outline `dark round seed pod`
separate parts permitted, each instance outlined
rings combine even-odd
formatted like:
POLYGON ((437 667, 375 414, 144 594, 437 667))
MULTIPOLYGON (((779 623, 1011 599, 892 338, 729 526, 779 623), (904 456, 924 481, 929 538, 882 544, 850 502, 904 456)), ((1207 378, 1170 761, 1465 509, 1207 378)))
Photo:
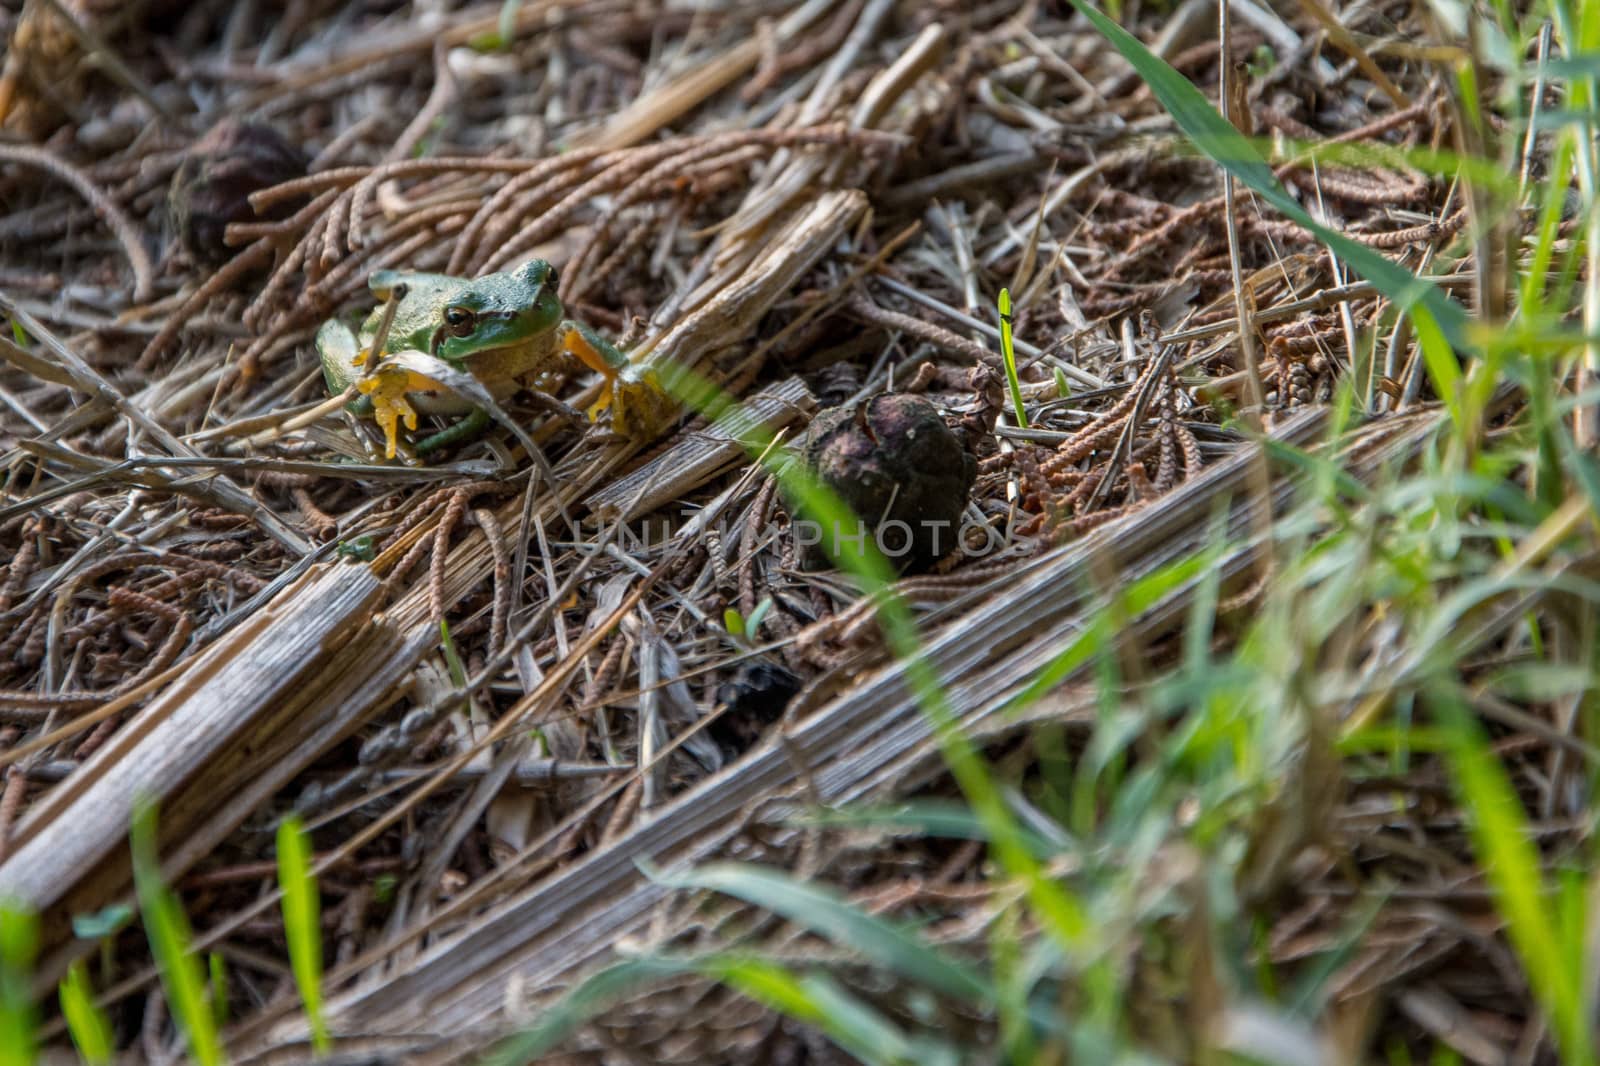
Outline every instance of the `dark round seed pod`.
POLYGON ((956 548, 964 510, 976 477, 976 461, 946 424, 934 404, 919 395, 880 394, 861 403, 826 410, 815 416, 805 440, 804 455, 808 470, 843 500, 860 520, 862 526, 836 530, 830 527, 809 530, 809 565, 824 565, 826 555, 855 550, 862 531, 900 571, 923 570, 956 548))
POLYGON ((761 660, 753 660, 741 665, 730 680, 719 685, 716 692, 716 701, 726 705, 726 711, 709 726, 712 736, 726 752, 740 753, 754 746, 769 725, 781 718, 789 703, 800 690, 800 679, 779 664, 761 660))
POLYGON ((248 201, 252 193, 305 175, 307 162, 302 152, 269 126, 224 119, 195 144, 174 175, 169 191, 168 210, 179 245, 198 262, 211 267, 221 266, 241 250, 225 243, 225 229, 229 223, 285 218, 301 205, 294 201, 279 202, 266 216, 258 216, 248 201))

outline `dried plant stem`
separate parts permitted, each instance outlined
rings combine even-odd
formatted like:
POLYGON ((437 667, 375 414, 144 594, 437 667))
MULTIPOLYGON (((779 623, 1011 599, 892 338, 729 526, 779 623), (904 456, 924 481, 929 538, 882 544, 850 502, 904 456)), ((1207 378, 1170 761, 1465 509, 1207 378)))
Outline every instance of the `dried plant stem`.
POLYGON ((45 170, 72 187, 89 203, 99 217, 105 221, 121 245, 135 276, 133 299, 139 303, 150 299, 154 290, 154 268, 136 227, 127 214, 82 171, 41 147, 0 142, 0 163, 13 163, 45 170))

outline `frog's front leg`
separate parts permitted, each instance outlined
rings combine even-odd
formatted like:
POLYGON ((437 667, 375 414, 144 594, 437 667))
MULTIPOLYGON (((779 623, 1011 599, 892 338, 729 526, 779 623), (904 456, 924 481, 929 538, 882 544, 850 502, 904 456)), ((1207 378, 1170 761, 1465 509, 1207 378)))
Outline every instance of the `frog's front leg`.
POLYGON ((605 378, 606 386, 600 397, 590 408, 588 412, 591 421, 610 405, 612 388, 618 377, 630 364, 626 355, 588 326, 567 319, 560 324, 560 342, 562 349, 605 378))
POLYGON ((386 444, 386 458, 395 459, 398 445, 399 425, 403 422, 408 431, 416 431, 419 417, 407 394, 413 391, 432 391, 428 380, 405 370, 391 369, 377 371, 359 380, 357 386, 372 406, 372 416, 384 433, 386 444))
POLYGON ((569 320, 562 323, 561 347, 605 378, 605 387, 587 412, 591 421, 608 408, 613 411, 613 427, 625 436, 637 438, 653 436, 670 417, 673 407, 653 370, 634 366, 626 355, 588 326, 569 320))

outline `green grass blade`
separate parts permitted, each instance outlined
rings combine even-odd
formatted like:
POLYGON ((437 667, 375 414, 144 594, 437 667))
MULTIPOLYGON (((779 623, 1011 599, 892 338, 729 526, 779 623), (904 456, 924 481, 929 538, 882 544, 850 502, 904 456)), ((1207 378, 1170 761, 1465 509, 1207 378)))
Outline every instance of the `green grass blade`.
MULTIPOLYGON (((706 968, 720 980, 760 1003, 791 1018, 823 1029, 828 1023, 827 1011, 802 987, 799 976, 779 965, 753 956, 708 961, 706 968)), ((851 1050, 860 1058, 866 1058, 864 1045, 871 1040, 862 1040, 851 1050)))
POLYGON ((292 971, 310 1026, 313 1048, 319 1054, 328 1054, 331 1044, 323 1011, 321 989, 323 954, 320 921, 320 894, 312 871, 308 839, 299 816, 289 816, 279 825, 276 837, 279 880, 282 893, 282 909, 292 971))
POLYGON ((791 1017, 815 1026, 853 1057, 870 1066, 947 1066, 955 1066, 963 1060, 955 1048, 928 1038, 912 1040, 888 1018, 823 974, 799 975, 779 965, 752 957, 730 958, 713 961, 706 969, 710 974, 749 997, 791 1017))
POLYGON ((467 673, 446 621, 441 619, 439 623, 441 644, 448 671, 453 684, 458 688, 466 686, 467 673))
POLYGON ((33 968, 38 949, 38 920, 32 910, 5 902, 0 905, 0 1062, 27 1065, 37 1060, 36 1032, 37 1020, 32 992, 33 968))
POLYGON ((208 983, 214 1021, 219 1031, 227 1026, 229 1018, 229 985, 225 961, 220 952, 212 951, 207 954, 208 983))
POLYGON ((1002 352, 1009 390, 1012 401, 1015 420, 1019 428, 1027 428, 1029 424, 1026 415, 1020 389, 1020 383, 1017 371, 1012 330, 1012 306, 1009 290, 1003 287, 999 292, 998 305, 1002 352))
POLYGON ((59 999, 69 1034, 81 1058, 91 1064, 110 1062, 114 1051, 111 1028, 108 1020, 96 1004, 85 965, 78 959, 71 966, 59 986, 59 999))
POLYGON ((1023 953, 1024 932, 1020 927, 1020 908, 1008 907, 997 913, 990 936, 990 949, 997 993, 997 1020, 1004 1062, 1038 1062, 1040 1057, 1035 1030, 1029 1019, 1034 982, 1023 953))
POLYGON ((993 1003, 994 991, 987 980, 973 969, 929 947, 907 930, 864 912, 825 889, 795 879, 775 870, 744 864, 713 864, 678 875, 654 874, 662 884, 681 889, 707 889, 730 895, 781 915, 861 954, 879 965, 922 986, 963 1000, 993 1003))
POLYGON ((147 935, 171 1012, 187 1039, 192 1056, 203 1066, 220 1066, 224 1059, 213 1014, 207 1001, 205 974, 192 948, 192 933, 178 900, 163 881, 158 855, 155 806, 149 803, 138 804, 132 821, 131 846, 136 893, 147 935))
POLYGON ((1485 870, 1496 908, 1507 924, 1507 934, 1522 963, 1536 1000, 1551 1020, 1564 1063, 1581 1066, 1595 1062, 1589 1014, 1584 1001, 1582 971, 1571 972, 1558 930, 1552 922, 1540 861, 1523 808, 1512 785, 1477 724, 1454 692, 1438 691, 1430 703, 1442 721, 1454 783, 1469 816, 1473 846, 1485 870))
POLYGON ((1062 399, 1069 398, 1072 394, 1071 386, 1064 372, 1058 367, 1053 367, 1053 376, 1057 397, 1062 399))
POLYGON ((638 959, 620 963, 595 973, 570 991, 535 1024, 499 1044, 483 1061, 482 1066, 514 1066, 535 1061, 556 1047, 584 1022, 637 989, 651 982, 703 971, 703 960, 685 959, 638 959))

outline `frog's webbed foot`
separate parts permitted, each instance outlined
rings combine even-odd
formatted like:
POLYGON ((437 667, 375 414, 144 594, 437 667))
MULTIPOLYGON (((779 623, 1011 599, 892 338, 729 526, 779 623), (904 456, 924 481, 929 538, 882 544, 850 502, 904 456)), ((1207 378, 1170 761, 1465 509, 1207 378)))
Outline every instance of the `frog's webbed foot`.
POLYGON ((607 410, 612 411, 612 427, 619 435, 636 440, 646 440, 658 435, 677 415, 677 406, 661 384, 658 376, 652 368, 632 367, 628 371, 611 376, 598 398, 585 411, 591 423, 607 410))
POLYGON ((603 388, 597 399, 585 408, 584 414, 590 422, 598 421, 601 415, 610 408, 613 402, 614 381, 603 388))
POLYGON ((566 322, 561 346, 585 365, 603 374, 607 385, 586 413, 592 422, 608 409, 612 410, 612 426, 621 434, 636 439, 654 436, 675 413, 675 408, 654 370, 631 364, 627 356, 589 328, 577 322, 566 322))
POLYGON ((602 399, 612 410, 612 423, 618 432, 632 439, 643 440, 655 437, 676 417, 678 410, 675 400, 667 393, 654 369, 636 365, 614 379, 602 399))

